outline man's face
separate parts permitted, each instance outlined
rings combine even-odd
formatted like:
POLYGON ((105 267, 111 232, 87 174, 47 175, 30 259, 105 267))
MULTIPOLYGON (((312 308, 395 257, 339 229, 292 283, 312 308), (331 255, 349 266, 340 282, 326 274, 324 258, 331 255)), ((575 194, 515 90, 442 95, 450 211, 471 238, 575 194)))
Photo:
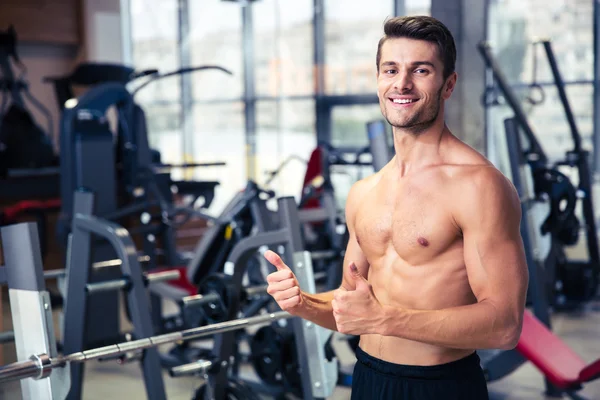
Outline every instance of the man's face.
POLYGON ((433 124, 438 117, 442 101, 450 97, 456 81, 455 72, 445 81, 443 77, 443 64, 438 54, 436 45, 430 42, 405 38, 393 38, 386 41, 383 45, 381 51, 381 57, 377 79, 378 83, 378 94, 380 105, 383 115, 392 126, 413 131, 419 133, 433 124))

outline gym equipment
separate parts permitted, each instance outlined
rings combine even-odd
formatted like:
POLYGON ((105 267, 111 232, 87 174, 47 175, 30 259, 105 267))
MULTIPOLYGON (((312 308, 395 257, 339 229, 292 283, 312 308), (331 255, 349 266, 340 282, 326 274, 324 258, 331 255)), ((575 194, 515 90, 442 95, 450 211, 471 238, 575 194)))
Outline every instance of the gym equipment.
MULTIPOLYGON (((61 214, 58 222, 59 242, 68 248, 68 236, 71 231, 72 219, 76 212, 73 194, 81 189, 95 194, 93 210, 81 210, 87 213, 106 217, 119 212, 118 200, 117 171, 112 133, 105 115, 108 108, 115 105, 118 113, 122 115, 132 105, 131 97, 121 84, 113 83, 103 87, 95 87, 80 98, 75 106, 65 109, 62 115, 60 172, 61 180, 61 214)), ((86 338, 86 348, 118 341, 120 336, 118 305, 118 296, 114 293, 102 293, 90 299, 86 316, 89 332, 86 338)), ((106 241, 95 241, 92 262, 102 262, 117 258, 115 251, 106 241)), ((91 283, 120 278, 120 270, 112 268, 104 268, 91 272, 86 283, 91 283)), ((126 118, 121 116, 119 123, 126 124, 126 118)), ((86 264, 72 264, 77 266, 86 264)))
POLYGON ((0 105, 0 156, 0 176, 6 176, 9 169, 33 169, 57 165, 57 159, 49 136, 52 137, 52 121, 50 112, 30 93, 24 78, 27 68, 21 61, 17 52, 17 38, 15 28, 11 25, 7 31, 0 31, 0 71, 2 78, 0 78, 0 94, 6 93, 0 105), (37 125, 28 109, 24 100, 24 97, 49 119, 46 133, 37 125), (21 69, 21 76, 16 77, 12 67, 12 62, 21 69))
POLYGON ((387 164, 391 160, 390 149, 387 139, 387 134, 386 130, 387 126, 386 122, 382 120, 372 121, 367 123, 367 133, 369 140, 369 149, 373 159, 372 163, 376 173, 387 164))
POLYGON ((570 309, 590 300, 597 291, 600 269, 600 257, 597 240, 591 189, 591 181, 586 151, 581 148, 581 140, 564 89, 564 85, 554 58, 550 42, 542 40, 555 80, 556 86, 567 116, 575 149, 567 152, 566 159, 551 165, 527 120, 525 113, 493 56, 489 44, 482 42, 478 47, 484 60, 493 73, 494 79, 514 113, 527 145, 525 150, 527 161, 531 167, 536 194, 550 197, 551 211, 541 227, 545 233, 550 233, 552 238, 552 254, 553 262, 545 269, 548 287, 549 303, 556 309, 570 309), (585 228, 589 260, 582 262, 568 260, 564 252, 564 246, 576 244, 583 224, 585 228), (557 169, 562 166, 569 166, 577 169, 579 174, 579 185, 576 189, 567 177, 557 169), (580 222, 575 214, 578 199, 582 201, 584 221, 580 222))
MULTIPOLYGON (((77 192, 75 196, 75 217, 72 222, 72 233, 69 243, 67 267, 67 291, 64 312, 63 337, 63 351, 68 354, 85 350, 90 345, 87 339, 91 332, 90 322, 99 316, 90 313, 87 305, 97 297, 108 293, 103 292, 120 288, 126 288, 129 315, 134 327, 134 337, 139 338, 151 337, 154 333, 150 311, 151 307, 145 288, 144 278, 134 243, 128 233, 120 226, 106 221, 99 223, 92 216, 94 197, 93 193, 77 192), (119 267, 119 272, 114 271, 111 278, 90 284, 92 248, 92 243, 101 238, 107 241, 122 262, 119 267)), ((161 398, 164 391, 160 362, 156 348, 144 353, 142 362, 145 386, 150 398, 161 398)), ((71 388, 68 399, 81 399, 83 370, 81 365, 71 365, 71 388)), ((173 278, 173 274, 167 275, 161 272, 157 275, 148 273, 145 280, 149 282, 173 278)), ((120 336, 114 336, 112 342, 120 336)), ((109 293, 117 298, 116 293, 109 293)), ((99 247, 95 243, 94 250, 99 247)), ((93 311, 99 312, 98 308, 93 311)))
MULTIPOLYGON (((283 312, 270 313, 250 318, 236 319, 240 293, 233 290, 227 321, 221 323, 155 336, 137 338, 133 341, 70 353, 65 347, 65 356, 57 356, 55 349, 49 349, 44 343, 54 343, 50 336, 53 331, 47 332, 48 320, 52 321, 49 301, 28 303, 28 317, 39 315, 40 329, 34 331, 21 329, 26 321, 15 319, 15 331, 20 361, 0 368, 0 382, 21 378, 22 392, 33 393, 35 399, 64 398, 68 389, 68 367, 72 371, 86 361, 110 358, 143 350, 142 361, 159 345, 209 336, 214 336, 213 359, 198 361, 195 365, 175 370, 171 375, 202 371, 208 376, 207 383, 197 391, 196 398, 223 398, 236 387, 245 386, 229 379, 231 367, 235 360, 235 331, 253 325, 291 318, 290 314, 283 312), (31 344, 28 348, 23 349, 23 343, 31 344), (23 379, 31 376, 38 379, 23 379), (40 340, 35 342, 36 334, 40 340)), ((296 318, 292 322, 301 374, 302 397, 306 399, 324 398, 332 394, 337 378, 337 361, 326 359, 324 345, 332 332, 296 318)), ((315 292, 309 253, 301 251, 301 236, 293 198, 282 198, 278 200, 280 218, 283 228, 244 239, 230 256, 227 262, 244 264, 256 249, 265 243, 284 245, 286 262, 293 268, 301 286, 306 291, 315 292)), ((5 274, 10 290, 14 290, 20 281, 34 282, 38 285, 29 291, 37 297, 44 295, 43 284, 35 224, 27 223, 2 228, 2 241, 12 247, 7 251, 6 266, 0 269, 0 277, 5 274), (22 264, 22 252, 31 256, 22 264)), ((93 217, 76 214, 74 226, 98 233, 104 233, 118 250, 124 265, 133 266, 137 261, 131 240, 124 228, 93 217)), ((157 382, 147 380, 149 369, 144 368, 144 375, 149 398, 164 398, 164 391, 159 391, 162 381, 160 375, 156 377, 157 382)), ((239 288, 245 271, 237 267, 230 279, 239 288)), ((136 278, 131 274, 133 288, 142 287, 141 275, 136 278)), ((18 293, 18 297, 13 304, 17 304, 26 294, 18 293)), ((137 301, 132 305, 139 308, 144 301, 137 301)), ((71 263, 76 262, 81 256, 72 259, 71 263)), ((71 378, 71 385, 78 384, 71 378)), ((74 396, 72 388, 69 397, 74 396)))
MULTIPOLYGON (((266 243, 250 257, 245 265, 228 263, 227 259, 244 239, 277 229, 282 223, 278 214, 267 207, 267 202, 275 196, 273 192, 262 188, 252 181, 248 181, 245 189, 237 194, 230 202, 222 213, 209 227, 196 247, 193 257, 184 271, 185 278, 178 281, 159 284, 150 288, 152 293, 172 300, 179 304, 181 312, 163 319, 165 332, 182 329, 202 323, 221 321, 227 313, 223 311, 229 307, 228 296, 219 296, 224 300, 199 308, 194 306, 196 296, 205 296, 215 293, 222 294, 233 288, 239 292, 228 277, 234 269, 240 269, 246 272, 249 284, 264 288, 266 274, 274 269, 262 257, 263 248, 271 247, 266 243)), ((319 208, 298 209, 298 215, 302 229, 304 244, 303 248, 310 252, 316 282, 325 286, 326 290, 338 287, 341 280, 341 269, 338 265, 343 258, 343 253, 337 251, 335 247, 324 248, 336 243, 337 236, 318 236, 316 240, 308 230, 310 224, 318 224, 326 234, 332 233, 339 236, 336 227, 328 228, 338 223, 334 201, 330 192, 326 190, 319 197, 319 208), (320 238, 326 240, 325 244, 321 243, 320 238)), ((197 349, 184 345, 176 346, 163 359, 163 364, 168 368, 188 362, 197 355, 197 349)), ((243 311, 244 315, 252 315, 270 301, 270 297, 258 296, 250 300, 251 294, 243 290, 241 301, 244 305, 243 311)), ((273 250, 280 251, 274 246, 273 250)))
POLYGON ((563 106, 573 142, 573 149, 567 152, 564 161, 557 163, 557 166, 568 166, 577 170, 578 178, 577 196, 581 201, 583 213, 583 224, 579 224, 574 218, 569 219, 558 236, 562 241, 566 237, 574 237, 569 232, 577 231, 581 228, 585 229, 585 234, 589 258, 588 262, 565 262, 564 269, 560 269, 560 277, 564 287, 563 292, 566 299, 577 302, 588 301, 597 293, 597 288, 600 281, 600 251, 598 247, 597 228, 594 214, 591 177, 589 162, 589 152, 582 148, 581 137, 565 89, 565 85, 558 67, 550 40, 541 40, 542 44, 546 53, 560 100, 563 106))
MULTIPOLYGON (((544 271, 553 260, 549 255, 551 251, 550 238, 539 229, 544 217, 548 212, 547 201, 536 195, 533 185, 531 170, 522 148, 518 122, 513 117, 504 121, 509 160, 510 164, 511 179, 521 201, 522 218, 520 229, 524 247, 529 274, 529 285, 527 295, 527 303, 532 306, 537 320, 549 327, 551 323, 550 319, 546 280, 544 271)), ((482 361, 482 368, 487 380, 491 382, 503 378, 514 371, 528 360, 518 351, 515 349, 507 351, 500 350, 488 351, 478 351, 482 361)), ((550 382, 546 382, 546 389, 548 393, 554 393, 555 391, 550 382)))

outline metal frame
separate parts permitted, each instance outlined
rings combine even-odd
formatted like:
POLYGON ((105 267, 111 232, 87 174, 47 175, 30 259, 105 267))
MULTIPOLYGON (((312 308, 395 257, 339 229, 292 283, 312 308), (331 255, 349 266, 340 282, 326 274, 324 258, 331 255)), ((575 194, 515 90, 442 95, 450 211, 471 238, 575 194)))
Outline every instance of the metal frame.
POLYGON ((241 8, 242 28, 242 49, 244 69, 244 91, 243 95, 245 124, 246 152, 247 177, 251 179, 256 179, 256 164, 255 160, 256 152, 256 134, 257 130, 256 113, 256 98, 255 77, 254 54, 254 37, 253 26, 252 3, 247 3, 241 8))
MULTIPOLYGON (((225 273, 231 276, 231 283, 234 288, 242 287, 242 282, 246 271, 244 267, 259 247, 281 244, 285 246, 284 258, 286 262, 295 273, 301 275, 308 272, 304 277, 308 286, 311 279, 314 285, 314 280, 310 258, 302 254, 304 247, 301 230, 301 226, 295 201, 293 197, 278 198, 280 229, 262 233, 242 239, 233 249, 226 262, 224 268, 225 273)), ((318 332, 319 328, 298 318, 293 323, 293 327, 300 367, 303 377, 302 381, 303 399, 313 400, 318 398, 330 396, 336 385, 337 377, 337 363, 335 359, 330 361, 326 360, 323 351, 323 346, 328 336, 325 332, 318 332), (316 372, 314 362, 311 358, 316 359, 322 366, 316 372)), ((220 361, 221 368, 208 378, 208 389, 205 393, 205 398, 225 398, 225 392, 229 377, 230 360, 236 359, 237 354, 236 337, 235 332, 227 332, 214 338, 213 356, 220 361)), ((229 298, 229 313, 227 320, 235 319, 239 310, 241 292, 234 291, 229 298)), ((314 288, 308 287, 306 289, 314 292, 314 288)))
MULTIPOLYGON (((49 357, 57 357, 57 352, 53 321, 50 305, 50 296, 46 290, 43 274, 43 265, 40 250, 39 235, 35 222, 1 227, 2 245, 6 265, 3 269, 8 287, 12 314, 16 354, 18 359, 29 359, 32 355, 45 354, 49 357)), ((64 398, 69 384, 69 369, 65 368, 47 379, 27 379, 20 382, 23 399, 64 398)), ((43 364, 46 360, 40 357, 36 360, 43 364)))
MULTIPOLYGON (((181 97, 180 101, 181 107, 181 129, 183 133, 182 142, 183 147, 182 152, 184 157, 192 153, 194 148, 194 117, 185 117, 193 114, 193 105, 192 78, 190 74, 182 74, 179 78, 181 97)), ((180 67, 186 67, 191 66, 191 50, 189 44, 190 29, 189 0, 178 0, 178 47, 180 67)))
POLYGON ((592 136, 593 146, 593 154, 592 171, 596 173, 600 173, 600 61, 599 57, 600 53, 600 4, 598 1, 594 1, 593 8, 593 37, 594 59, 593 95, 593 132, 592 136))
MULTIPOLYGON (((67 301, 64 311, 64 354, 80 352, 87 349, 86 338, 89 334, 90 326, 86 322, 89 318, 87 306, 91 299, 86 287, 91 281, 91 263, 92 249, 97 246, 91 243, 101 238, 106 239, 122 261, 120 267, 121 275, 126 277, 131 283, 126 295, 127 301, 136 339, 151 337, 154 333, 150 312, 151 308, 142 277, 142 271, 135 246, 131 237, 125 229, 116 224, 93 217, 94 197, 93 193, 79 192, 75 194, 75 216, 72 223, 72 236, 69 244, 67 266, 67 301)), ((141 361, 147 398, 157 400, 167 398, 162 378, 160 361, 157 349, 147 349, 141 361)), ((68 399, 80 399, 83 387, 83 364, 73 364, 71 370, 71 388, 68 399)))

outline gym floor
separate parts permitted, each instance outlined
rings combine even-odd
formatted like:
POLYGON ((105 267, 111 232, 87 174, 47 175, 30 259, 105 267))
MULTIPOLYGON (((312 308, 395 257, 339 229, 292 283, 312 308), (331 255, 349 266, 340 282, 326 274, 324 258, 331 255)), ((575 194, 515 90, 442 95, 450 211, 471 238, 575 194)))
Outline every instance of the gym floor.
MULTIPOLYGON (((83 400, 104 400, 108 398, 114 399, 141 400, 146 399, 141 372, 135 363, 122 366, 113 362, 107 363, 86 363, 83 400)), ((590 303, 583 312, 553 315, 553 330, 587 361, 591 362, 600 357, 600 301, 590 303)), ((489 384, 491 400, 536 400, 549 398, 543 394, 544 382, 542 376, 531 364, 525 364, 512 374, 501 380, 489 384)), ((201 378, 192 377, 172 378, 165 372, 164 379, 169 400, 190 400, 193 392, 202 382, 201 378)), ((0 387, 0 400, 21 400, 19 384, 15 381, 0 387)), ((354 357, 344 346, 336 346, 336 350, 345 370, 352 368, 354 357)), ((587 385, 580 393, 589 399, 600 399, 600 379, 587 385)), ((350 398, 350 388, 338 387, 331 399, 341 400, 350 398)), ((5 363, 14 361, 14 345, 5 345, 5 363)), ((4 316, 4 329, 10 329, 11 323, 10 309, 6 306, 4 316)), ((256 379, 251 367, 243 368, 243 375, 250 379, 256 379)), ((4 289, 3 300, 9 297, 4 289)))

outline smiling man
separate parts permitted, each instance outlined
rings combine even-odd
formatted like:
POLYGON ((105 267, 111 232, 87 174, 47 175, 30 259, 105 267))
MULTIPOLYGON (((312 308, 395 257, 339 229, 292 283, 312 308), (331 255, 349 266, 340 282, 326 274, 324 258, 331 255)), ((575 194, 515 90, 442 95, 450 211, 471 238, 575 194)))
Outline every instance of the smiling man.
POLYGON ((487 387, 476 350, 481 349, 511 349, 516 345, 521 331, 528 276, 520 230, 520 202, 512 184, 480 154, 453 135, 444 122, 444 104, 450 98, 456 83, 454 39, 448 29, 437 19, 419 16, 394 18, 386 21, 377 54, 377 90, 382 113, 393 128, 395 156, 381 171, 354 184, 347 198, 346 219, 350 236, 344 262, 344 278, 339 290, 317 294, 302 292, 292 272, 274 252, 266 252, 265 257, 279 270, 268 276, 268 290, 282 309, 333 330, 361 336, 353 378, 352 399, 360 399, 479 400, 488 398, 487 387))

